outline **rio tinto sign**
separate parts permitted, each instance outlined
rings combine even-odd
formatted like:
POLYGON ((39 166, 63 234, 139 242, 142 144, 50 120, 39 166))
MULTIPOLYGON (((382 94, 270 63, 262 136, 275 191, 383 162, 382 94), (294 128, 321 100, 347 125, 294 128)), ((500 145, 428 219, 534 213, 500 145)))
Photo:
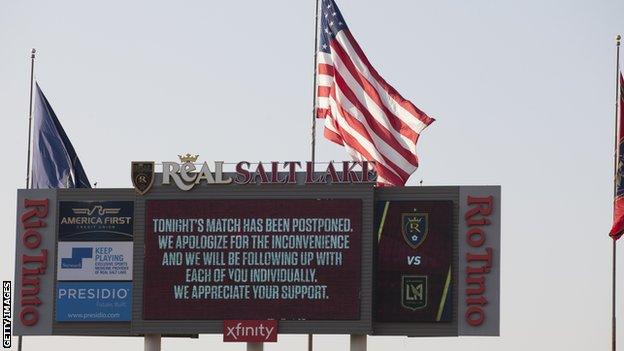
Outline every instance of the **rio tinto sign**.
POLYGON ((52 291, 54 284, 54 280, 56 212, 56 191, 47 190, 27 190, 18 192, 18 201, 16 247, 15 303, 14 333, 18 335, 41 335, 52 334, 52 314, 54 301, 48 292, 52 291))
POLYGON ((492 186, 488 187, 469 186, 460 188, 459 239, 459 263, 460 267, 459 276, 459 335, 478 335, 499 336, 500 286, 500 223, 501 219, 500 208, 501 195, 500 187, 492 186))

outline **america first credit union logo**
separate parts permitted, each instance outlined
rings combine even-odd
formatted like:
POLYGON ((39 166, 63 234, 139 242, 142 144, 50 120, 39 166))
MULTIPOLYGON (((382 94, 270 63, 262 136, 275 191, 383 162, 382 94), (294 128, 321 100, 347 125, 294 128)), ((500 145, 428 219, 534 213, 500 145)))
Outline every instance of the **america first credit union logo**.
POLYGON ((401 229, 403 237, 409 246, 415 249, 421 245, 424 241, 428 233, 429 229, 429 217, 428 213, 402 213, 402 225, 401 229))
POLYGON ((427 284, 427 276, 411 275, 402 275, 401 278, 402 281, 401 286, 401 305, 406 308, 412 310, 418 310, 427 307, 427 297, 428 293, 427 284))
POLYGON ((131 172, 132 182, 135 189, 141 196, 148 192, 151 188, 154 182, 155 162, 151 161, 132 161, 131 168, 131 172))

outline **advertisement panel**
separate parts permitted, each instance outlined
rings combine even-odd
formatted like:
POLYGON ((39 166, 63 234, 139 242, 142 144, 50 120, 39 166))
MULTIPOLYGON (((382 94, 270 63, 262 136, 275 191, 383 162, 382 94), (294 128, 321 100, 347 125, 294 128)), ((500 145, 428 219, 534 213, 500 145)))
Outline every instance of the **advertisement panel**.
POLYGON ((55 254, 56 220, 57 209, 56 207, 57 191, 52 189, 20 189, 17 195, 17 210, 15 270, 15 280, 13 318, 13 332, 17 335, 48 335, 52 333, 53 315, 54 270, 55 254))
POLYGON ((58 242, 57 279, 61 280, 132 280, 133 250, 133 242, 58 242))
POLYGON ((58 282, 57 288, 56 307, 56 321, 61 322, 119 322, 131 320, 132 298, 132 282, 58 282))
POLYGON ((501 236, 501 186, 462 186, 460 190, 459 205, 460 212, 459 227, 459 304, 459 335, 494 336, 500 335, 500 266, 501 248, 500 244, 501 236))
POLYGON ((134 201, 61 201, 59 207, 59 231, 58 233, 59 241, 132 241, 133 235, 133 225, 134 201))
POLYGON ((374 317, 376 322, 451 322, 453 309, 451 296, 452 272, 452 250, 453 240, 452 231, 453 205, 452 201, 377 201, 375 210, 377 238, 378 242, 376 270, 377 275, 375 291, 374 317))
POLYGON ((335 320, 357 320, 360 315, 362 204, 361 199, 335 199, 327 200, 305 199, 272 199, 238 200, 146 200, 143 318, 147 320, 215 320, 238 319, 335 320))

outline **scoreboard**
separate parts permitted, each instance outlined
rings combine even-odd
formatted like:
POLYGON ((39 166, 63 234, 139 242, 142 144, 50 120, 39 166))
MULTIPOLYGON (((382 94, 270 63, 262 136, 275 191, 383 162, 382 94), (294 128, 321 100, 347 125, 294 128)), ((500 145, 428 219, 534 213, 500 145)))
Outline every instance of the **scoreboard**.
POLYGON ((184 191, 171 186, 157 185, 150 190, 120 189, 38 189, 18 190, 17 217, 14 331, 16 335, 121 335, 222 333, 229 320, 272 320, 280 334, 356 334, 422 336, 499 335, 500 225, 500 186, 474 186, 376 188, 369 184, 213 184, 184 191))

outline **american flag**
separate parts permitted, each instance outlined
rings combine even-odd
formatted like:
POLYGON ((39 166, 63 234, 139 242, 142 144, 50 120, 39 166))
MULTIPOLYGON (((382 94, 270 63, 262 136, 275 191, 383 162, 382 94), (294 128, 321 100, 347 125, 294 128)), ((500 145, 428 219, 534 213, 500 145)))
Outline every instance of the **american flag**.
POLYGON ((416 146, 419 135, 434 120, 404 98, 380 76, 370 63, 350 32, 334 0, 322 0, 319 48, 317 55, 317 98, 316 105, 317 117, 325 119, 324 135, 328 139, 343 146, 354 160, 375 162, 379 185, 404 185, 410 176, 418 166, 418 159, 416 155, 416 146))

